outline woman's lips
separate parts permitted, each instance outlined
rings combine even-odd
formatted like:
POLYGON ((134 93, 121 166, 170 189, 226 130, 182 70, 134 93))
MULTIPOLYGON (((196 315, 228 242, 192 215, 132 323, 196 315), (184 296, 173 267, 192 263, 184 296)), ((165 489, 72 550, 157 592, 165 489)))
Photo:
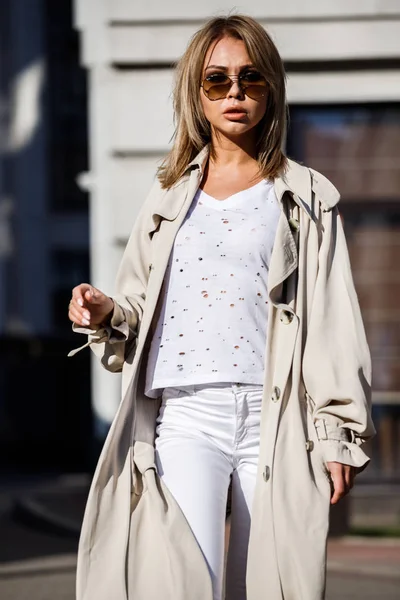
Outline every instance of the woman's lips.
POLYGON ((247 112, 243 111, 236 111, 231 110, 233 111, 227 111, 223 113, 223 116, 229 120, 231 120, 236 121, 242 119, 247 116, 247 112))

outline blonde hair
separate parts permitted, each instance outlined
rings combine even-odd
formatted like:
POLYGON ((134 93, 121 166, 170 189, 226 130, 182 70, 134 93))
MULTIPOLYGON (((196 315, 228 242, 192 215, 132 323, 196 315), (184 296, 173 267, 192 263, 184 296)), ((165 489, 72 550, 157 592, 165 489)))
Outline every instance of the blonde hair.
POLYGON ((257 148, 257 158, 260 174, 265 178, 273 179, 279 175, 286 166, 286 158, 282 150, 286 134, 287 111, 285 87, 286 77, 282 61, 274 43, 263 27, 251 17, 240 15, 214 18, 208 21, 192 38, 184 54, 177 64, 173 94, 175 129, 173 145, 158 171, 158 177, 163 188, 170 188, 183 176, 189 164, 211 139, 211 127, 204 115, 199 94, 205 57, 210 45, 225 36, 242 40, 254 65, 267 80, 269 90, 267 107, 264 117, 258 125, 257 148))

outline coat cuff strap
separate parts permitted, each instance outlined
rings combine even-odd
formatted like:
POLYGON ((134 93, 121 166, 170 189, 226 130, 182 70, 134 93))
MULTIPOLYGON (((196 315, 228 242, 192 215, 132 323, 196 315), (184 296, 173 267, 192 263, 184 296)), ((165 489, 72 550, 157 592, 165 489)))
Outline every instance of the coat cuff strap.
POLYGON ((356 436, 353 430, 339 425, 339 422, 334 426, 324 419, 315 420, 315 426, 320 446, 323 456, 325 462, 337 462, 355 467, 359 470, 363 470, 367 465, 370 459, 367 455, 361 448, 362 439, 356 436))
POLYGON ((88 341, 83 345, 69 352, 67 357, 71 357, 80 351, 94 343, 97 344, 107 342, 111 344, 121 342, 125 342, 129 336, 129 328, 123 308, 114 300, 114 309, 109 324, 103 326, 99 326, 95 329, 79 326, 73 323, 72 328, 73 332, 83 334, 88 336, 88 341))
POLYGON ((325 463, 330 462, 337 462, 355 467, 360 471, 366 467, 370 459, 358 444, 349 442, 329 439, 319 441, 320 447, 323 457, 325 463))
POLYGON ((129 327, 126 315, 123 308, 113 299, 114 303, 114 309, 109 323, 104 328, 107 333, 109 343, 124 342, 128 340, 129 334, 129 327))

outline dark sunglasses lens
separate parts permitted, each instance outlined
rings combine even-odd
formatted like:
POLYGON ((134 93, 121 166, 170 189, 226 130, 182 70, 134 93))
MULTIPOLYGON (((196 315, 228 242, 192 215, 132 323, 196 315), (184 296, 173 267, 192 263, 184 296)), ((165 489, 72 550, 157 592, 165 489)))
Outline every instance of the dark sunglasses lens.
POLYGON ((207 96, 210 100, 214 100, 221 99, 226 96, 231 86, 231 82, 229 78, 219 74, 217 75, 213 75, 203 81, 203 89, 207 96))
POLYGON ((244 91, 246 95, 252 99, 256 100, 260 99, 266 95, 267 91, 267 86, 265 81, 262 80, 258 83, 252 83, 247 85, 243 85, 244 91))
POLYGON ((215 84, 213 85, 206 91, 207 95, 210 100, 216 100, 224 98, 228 93, 231 86, 231 85, 230 81, 229 83, 221 84, 215 84))

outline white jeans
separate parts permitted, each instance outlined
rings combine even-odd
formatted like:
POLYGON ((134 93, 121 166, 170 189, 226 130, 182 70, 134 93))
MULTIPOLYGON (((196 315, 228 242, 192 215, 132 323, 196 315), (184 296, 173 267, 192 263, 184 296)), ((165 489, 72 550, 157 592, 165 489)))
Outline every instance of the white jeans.
POLYGON ((224 561, 224 537, 227 495, 230 479, 232 479, 232 496, 231 529, 225 581, 226 600, 246 600, 246 564, 251 512, 256 476, 259 448, 262 384, 221 383, 165 388, 157 421, 156 460, 158 472, 175 498, 186 518, 198 542, 208 565, 213 584, 214 600, 222 600, 224 561))

